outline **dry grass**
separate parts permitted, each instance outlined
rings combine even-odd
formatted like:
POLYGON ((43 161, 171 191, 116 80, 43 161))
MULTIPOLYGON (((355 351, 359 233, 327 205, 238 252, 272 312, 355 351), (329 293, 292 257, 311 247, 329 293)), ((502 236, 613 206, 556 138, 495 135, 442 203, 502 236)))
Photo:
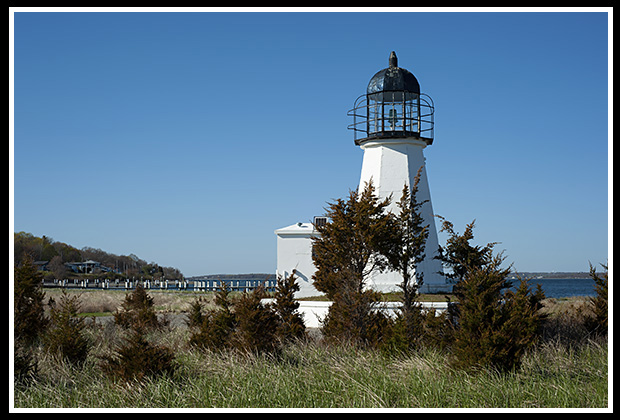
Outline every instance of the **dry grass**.
POLYGON ((591 338, 586 325, 588 317, 593 315, 591 306, 587 297, 573 297, 558 299, 551 298, 543 300, 543 307, 542 311, 548 316, 543 323, 541 337, 543 342, 552 340, 567 345, 580 343, 591 338))
MULTIPOLYGON (((129 291, 105 290, 85 290, 67 289, 68 295, 80 295, 81 313, 94 314, 111 313, 118 310, 129 291)), ((148 290, 149 295, 154 298, 154 304, 156 312, 161 313, 177 313, 186 312, 189 308, 191 302, 198 297, 204 298, 207 304, 213 301, 213 293, 206 293, 179 291, 168 291, 148 290)), ((44 289, 47 298, 51 297, 57 301, 61 293, 61 289, 44 289)))

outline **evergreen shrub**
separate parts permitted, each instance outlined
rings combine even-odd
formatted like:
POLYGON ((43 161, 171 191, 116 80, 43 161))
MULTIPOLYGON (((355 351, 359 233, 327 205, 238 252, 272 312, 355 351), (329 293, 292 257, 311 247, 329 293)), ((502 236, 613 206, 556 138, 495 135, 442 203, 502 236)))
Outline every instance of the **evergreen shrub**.
POLYGON ((138 284, 134 290, 126 295, 121 307, 114 314, 115 323, 120 326, 127 329, 143 328, 150 329, 160 329, 168 325, 165 320, 159 320, 155 311, 153 298, 148 294, 142 285, 138 284))
POLYGON ((89 341, 84 334, 85 322, 84 318, 78 317, 80 306, 79 295, 75 295, 69 296, 64 289, 58 303, 52 303, 50 311, 51 325, 44 337, 45 348, 49 351, 56 354, 72 363, 77 365, 85 362, 91 346, 89 341))
POLYGON ((107 355, 102 357, 101 369, 107 375, 115 379, 119 379, 126 382, 141 381, 148 377, 154 377, 166 374, 171 375, 177 368, 173 352, 169 348, 152 344, 147 340, 143 329, 139 328, 130 331, 127 339, 125 343, 119 346, 113 355, 107 355))

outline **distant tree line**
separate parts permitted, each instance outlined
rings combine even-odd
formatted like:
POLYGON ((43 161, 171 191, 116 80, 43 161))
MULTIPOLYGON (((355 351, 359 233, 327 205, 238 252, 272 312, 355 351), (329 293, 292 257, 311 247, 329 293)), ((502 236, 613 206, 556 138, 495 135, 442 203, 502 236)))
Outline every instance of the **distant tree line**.
POLYGON ((80 249, 46 236, 38 237, 26 232, 14 233, 14 267, 20 266, 27 257, 35 261, 47 261, 46 270, 42 275, 47 279, 61 279, 69 277, 81 277, 96 276, 100 278, 131 278, 156 279, 160 278, 179 279, 183 277, 182 273, 175 267, 163 267, 154 262, 149 263, 133 254, 125 255, 117 255, 97 248, 87 247, 80 249), (65 264, 72 262, 82 262, 89 260, 96 261, 109 268, 113 271, 88 274, 80 274, 72 272, 65 264))

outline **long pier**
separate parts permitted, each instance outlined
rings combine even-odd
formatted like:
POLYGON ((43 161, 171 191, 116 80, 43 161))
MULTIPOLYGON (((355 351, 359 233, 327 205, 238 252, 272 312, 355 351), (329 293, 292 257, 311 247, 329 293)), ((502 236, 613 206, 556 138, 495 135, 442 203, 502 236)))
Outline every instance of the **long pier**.
POLYGON ((208 292, 217 291, 223 284, 231 291, 251 291, 263 284, 267 291, 275 291, 275 280, 269 279, 265 280, 247 279, 234 279, 219 280, 211 279, 176 279, 152 280, 130 279, 64 279, 44 280, 41 287, 48 288, 85 289, 92 290, 134 290, 139 284, 146 289, 161 290, 201 291, 208 292))

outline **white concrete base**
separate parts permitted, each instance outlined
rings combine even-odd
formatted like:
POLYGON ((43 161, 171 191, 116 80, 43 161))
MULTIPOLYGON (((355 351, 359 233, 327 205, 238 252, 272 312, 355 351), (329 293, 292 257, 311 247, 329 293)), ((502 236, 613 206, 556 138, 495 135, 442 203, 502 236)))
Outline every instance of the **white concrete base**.
MULTIPOLYGON (((331 301, 299 301, 300 307, 299 305, 298 311, 303 317, 306 328, 320 328, 322 322, 325 318, 332 303, 331 301)), ((435 309, 438 315, 447 309, 447 302, 420 302, 422 308, 427 310, 433 308, 435 309)), ((379 305, 379 309, 383 311, 390 316, 395 316, 396 312, 400 306, 400 302, 384 302, 379 305)), ((264 299, 261 301, 265 304, 272 303, 275 299, 264 299)))

